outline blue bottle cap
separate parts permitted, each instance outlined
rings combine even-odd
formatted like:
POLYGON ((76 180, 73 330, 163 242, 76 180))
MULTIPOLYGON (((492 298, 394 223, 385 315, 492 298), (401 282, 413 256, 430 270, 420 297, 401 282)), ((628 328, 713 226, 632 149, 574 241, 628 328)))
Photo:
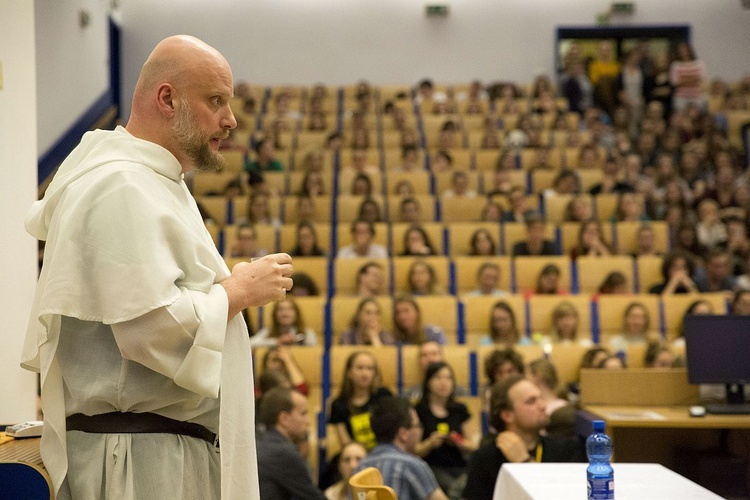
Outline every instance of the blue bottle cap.
POLYGON ((605 428, 605 421, 603 420, 594 420, 592 424, 593 424, 593 430, 596 432, 603 432, 605 428))

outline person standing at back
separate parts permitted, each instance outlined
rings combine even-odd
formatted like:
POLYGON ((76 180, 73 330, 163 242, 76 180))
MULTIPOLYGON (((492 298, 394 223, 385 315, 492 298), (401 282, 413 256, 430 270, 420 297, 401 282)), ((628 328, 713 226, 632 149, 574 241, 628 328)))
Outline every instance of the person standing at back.
POLYGON ((218 148, 236 123, 229 105, 233 92, 232 71, 220 52, 194 37, 179 35, 160 41, 144 65, 134 91, 131 116, 126 127, 88 133, 61 166, 42 200, 34 204, 25 223, 30 234, 46 242, 45 260, 39 280, 21 365, 41 373, 45 427, 40 450, 58 498, 168 498, 172 499, 217 498, 232 499, 259 498, 254 433, 252 365, 247 329, 240 311, 281 299, 292 286, 291 257, 282 253, 235 265, 231 273, 218 253, 182 176, 191 169, 214 170, 224 164, 218 148))

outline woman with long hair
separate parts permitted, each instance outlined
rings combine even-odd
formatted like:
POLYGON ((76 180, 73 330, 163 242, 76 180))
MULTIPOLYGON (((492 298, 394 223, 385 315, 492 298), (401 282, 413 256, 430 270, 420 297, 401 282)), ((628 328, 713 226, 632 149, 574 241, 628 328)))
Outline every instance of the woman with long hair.
POLYGON ((571 251, 571 258, 575 259, 579 256, 608 256, 615 253, 612 248, 604 239, 601 223, 592 219, 581 223, 578 235, 577 246, 571 251))
POLYGON ((326 256, 326 253, 318 244, 317 232, 314 224, 309 221, 301 221, 297 224, 296 233, 296 240, 294 248, 290 250, 289 254, 293 257, 326 256))
POLYGON ((352 441, 357 441, 363 444, 368 450, 374 447, 376 443, 375 437, 369 424, 369 412, 373 403, 381 398, 393 395, 388 389, 382 386, 382 380, 376 359, 373 354, 365 351, 359 351, 351 354, 347 358, 338 396, 332 401, 328 423, 334 425, 337 435, 342 446, 352 441))
POLYGON ((417 260, 409 267, 407 281, 408 293, 421 296, 428 295, 434 295, 443 293, 437 282, 437 276, 433 267, 425 261, 417 260))
POLYGON ((417 302, 411 297, 399 297, 394 302, 394 310, 393 314, 394 324, 394 334, 397 344, 401 345, 414 344, 419 345, 430 340, 442 345, 446 344, 445 332, 438 326, 432 325, 423 325, 420 308, 417 302))
POLYGON ((382 313, 380 305, 375 299, 367 298, 360 301, 356 311, 350 322, 350 327, 340 335, 340 344, 345 345, 371 345, 376 346, 387 345, 391 345, 395 343, 394 339, 391 333, 383 330, 381 318, 382 313))
POLYGON ((481 339, 480 343, 483 345, 500 344, 511 345, 519 343, 523 340, 520 332, 518 328, 514 311, 506 301, 498 301, 493 306, 490 312, 489 319, 489 334, 481 339))
POLYGON ((430 364, 426 371, 423 384, 422 397, 415 407, 423 428, 423 436, 427 436, 415 447, 416 454, 424 458, 433 471, 443 491, 450 491, 454 483, 464 472, 467 464, 463 454, 477 450, 478 438, 469 430, 468 423, 471 416, 466 406, 455 399, 456 382, 452 368, 445 361, 430 364))
POLYGON ((426 231, 421 227, 416 225, 411 227, 404 233, 403 240, 403 251, 402 256, 438 255, 426 231))
POLYGON ((316 333, 306 326, 298 304, 289 297, 285 300, 274 303, 272 312, 271 325, 260 329, 250 340, 251 347, 264 346, 289 345, 317 345, 317 339, 316 333))
POLYGON ((355 441, 353 441, 342 447, 339 457, 338 464, 338 472, 341 478, 338 482, 327 488, 324 493, 327 500, 349 500, 350 496, 350 489, 348 483, 351 476, 361 460, 367 455, 367 450, 364 445, 355 441))

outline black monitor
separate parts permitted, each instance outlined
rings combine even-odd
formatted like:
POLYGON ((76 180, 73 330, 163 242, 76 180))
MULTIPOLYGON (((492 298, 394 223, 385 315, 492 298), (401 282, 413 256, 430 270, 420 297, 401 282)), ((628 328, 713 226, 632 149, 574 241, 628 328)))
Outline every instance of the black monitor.
POLYGON ((684 319, 684 333, 686 345, 686 360, 689 382, 693 384, 725 384, 727 393, 727 405, 723 408, 716 407, 716 412, 725 413, 732 413, 731 405, 745 405, 744 384, 750 384, 750 316, 688 315, 684 319))

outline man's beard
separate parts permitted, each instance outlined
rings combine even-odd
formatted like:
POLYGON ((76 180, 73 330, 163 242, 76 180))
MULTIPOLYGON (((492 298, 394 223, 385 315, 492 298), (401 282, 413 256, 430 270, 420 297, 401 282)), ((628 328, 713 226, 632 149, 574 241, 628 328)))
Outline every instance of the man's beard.
MULTIPOLYGON (((212 138, 203 134, 198 125, 194 114, 187 101, 183 100, 177 115, 175 123, 173 127, 173 131, 179 147, 187 156, 197 170, 205 172, 210 171, 218 171, 222 169, 225 163, 223 156, 217 152, 212 151, 210 147, 210 141, 212 138)), ((226 140, 227 133, 221 138, 226 140)))

